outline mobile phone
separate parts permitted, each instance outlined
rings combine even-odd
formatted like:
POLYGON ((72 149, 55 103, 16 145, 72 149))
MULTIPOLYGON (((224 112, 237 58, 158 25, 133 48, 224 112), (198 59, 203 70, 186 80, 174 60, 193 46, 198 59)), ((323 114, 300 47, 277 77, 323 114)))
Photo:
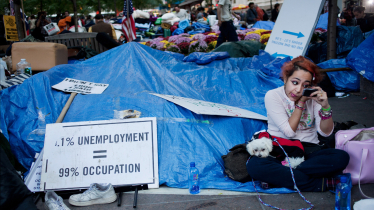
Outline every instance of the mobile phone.
POLYGON ((303 94, 301 95, 305 96, 309 96, 308 97, 314 92, 319 90, 317 89, 306 88, 303 90, 303 94))

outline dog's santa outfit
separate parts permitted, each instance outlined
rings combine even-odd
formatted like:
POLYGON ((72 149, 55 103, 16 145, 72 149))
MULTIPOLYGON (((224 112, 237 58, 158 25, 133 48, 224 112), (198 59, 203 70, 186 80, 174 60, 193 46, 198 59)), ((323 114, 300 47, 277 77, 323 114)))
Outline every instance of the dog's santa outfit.
POLYGON ((301 140, 291 140, 278 137, 274 136, 271 136, 267 131, 263 130, 262 131, 256 132, 253 136, 251 140, 252 141, 254 140, 264 138, 262 137, 268 138, 272 140, 273 149, 271 153, 270 151, 270 156, 271 156, 281 161, 285 160, 286 157, 283 151, 279 146, 274 140, 274 138, 278 141, 281 146, 283 147, 290 159, 303 158, 305 153, 304 148, 300 141, 301 140))

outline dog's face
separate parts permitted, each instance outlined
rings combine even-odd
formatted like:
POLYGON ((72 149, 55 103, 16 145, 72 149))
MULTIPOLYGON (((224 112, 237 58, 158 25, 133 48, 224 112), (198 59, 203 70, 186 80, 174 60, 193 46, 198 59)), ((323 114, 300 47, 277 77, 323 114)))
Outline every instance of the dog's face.
POLYGON ((263 137, 263 138, 253 140, 253 141, 247 143, 246 148, 248 152, 251 156, 255 156, 259 157, 264 158, 268 157, 270 152, 272 151, 272 140, 268 139, 270 138, 263 137))

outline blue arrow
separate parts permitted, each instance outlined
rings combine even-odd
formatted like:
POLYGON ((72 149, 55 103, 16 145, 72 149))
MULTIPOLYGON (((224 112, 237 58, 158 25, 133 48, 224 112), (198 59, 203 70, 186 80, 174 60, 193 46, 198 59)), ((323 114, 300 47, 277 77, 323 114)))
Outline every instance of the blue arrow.
POLYGON ((300 38, 305 36, 301 33, 302 32, 296 33, 292 32, 284 30, 283 29, 283 33, 291 35, 297 36, 297 38, 300 38))
POLYGON ((293 56, 291 56, 284 54, 279 54, 276 52, 277 53, 272 54, 272 56, 277 57, 281 56, 282 57, 290 57, 292 60, 293 56))

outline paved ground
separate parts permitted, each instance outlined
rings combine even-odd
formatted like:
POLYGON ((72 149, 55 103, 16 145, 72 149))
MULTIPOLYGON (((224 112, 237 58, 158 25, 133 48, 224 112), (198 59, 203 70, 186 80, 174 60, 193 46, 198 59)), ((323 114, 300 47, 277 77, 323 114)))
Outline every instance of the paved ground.
MULTIPOLYGON (((253 193, 244 193, 225 191, 211 190, 205 189, 198 195, 189 195, 186 189, 175 189, 164 187, 160 189, 148 190, 139 192, 137 209, 160 209, 164 210, 175 209, 184 209, 188 210, 203 209, 253 209, 266 210, 271 208, 261 205, 257 198, 257 195, 253 193)), ((333 115, 334 121, 342 122, 350 120, 356 121, 357 123, 364 124, 368 127, 374 127, 374 101, 365 100, 358 94, 354 94, 345 98, 330 98, 329 100, 333 110, 333 115)), ((262 194, 261 197, 265 202, 281 208, 294 209, 307 208, 308 206, 296 192, 292 194, 270 195, 262 194)), ((325 210, 334 209, 334 201, 335 195, 329 192, 322 193, 302 193, 306 198, 314 204, 316 210, 325 210)), ((99 205, 95 205, 87 207, 74 207, 69 205, 67 200, 63 201, 72 209, 80 209, 85 210, 98 209, 133 209, 133 194, 129 193, 125 193, 122 198, 122 206, 118 208, 116 202, 111 204, 99 205)), ((352 188, 352 205, 357 201, 363 198, 360 194, 357 185, 352 188)), ((374 184, 362 185, 362 190, 369 196, 374 197, 374 184)), ((41 200, 36 205, 41 209, 45 209, 41 200)))

